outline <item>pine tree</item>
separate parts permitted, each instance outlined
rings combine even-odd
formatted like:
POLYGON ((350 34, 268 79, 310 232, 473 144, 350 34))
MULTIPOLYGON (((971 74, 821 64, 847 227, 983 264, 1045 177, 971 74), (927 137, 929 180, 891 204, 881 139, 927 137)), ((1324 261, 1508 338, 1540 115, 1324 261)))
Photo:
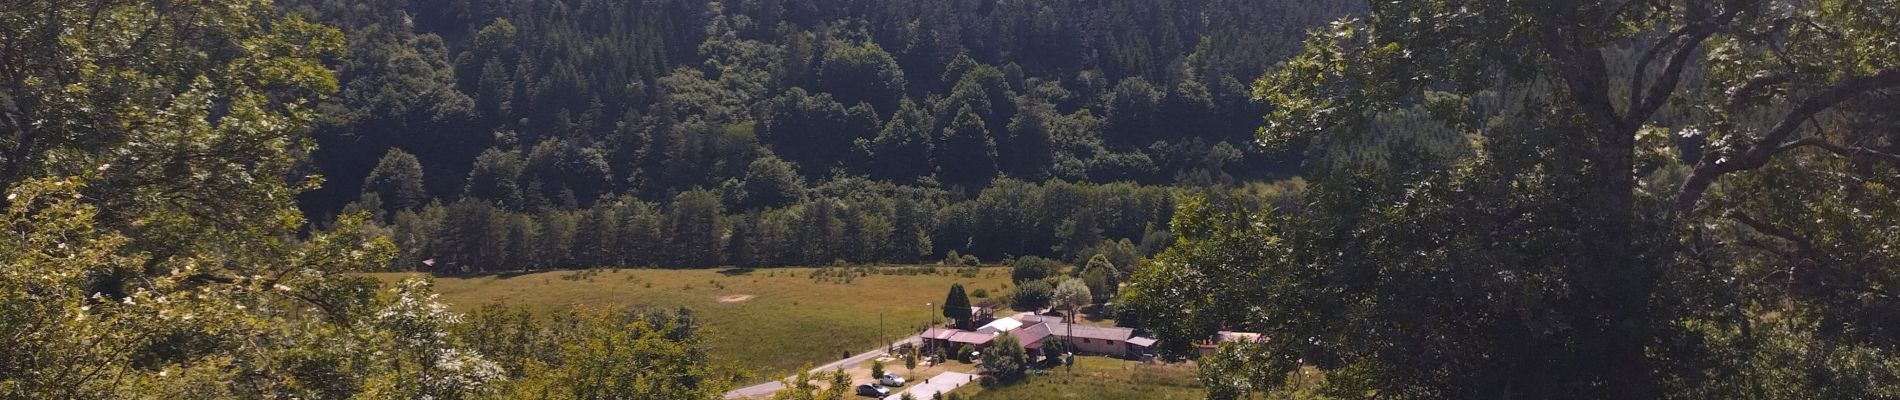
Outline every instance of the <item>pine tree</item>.
POLYGON ((962 329, 969 329, 973 317, 970 302, 962 285, 958 283, 952 285, 942 307, 942 315, 956 326, 962 329))

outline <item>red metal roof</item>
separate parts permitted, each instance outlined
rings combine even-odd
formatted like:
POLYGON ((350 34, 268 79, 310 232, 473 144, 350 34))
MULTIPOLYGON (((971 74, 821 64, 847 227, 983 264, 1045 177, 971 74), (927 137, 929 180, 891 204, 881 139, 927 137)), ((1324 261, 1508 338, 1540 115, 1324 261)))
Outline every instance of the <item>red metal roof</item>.
POLYGON ((949 328, 932 327, 927 329, 920 336, 924 338, 939 340, 945 340, 949 338, 954 334, 958 332, 966 332, 960 330, 949 328))
POLYGON ((949 341, 956 343, 960 343, 976 345, 985 344, 994 339, 995 335, 983 333, 963 331, 959 331, 949 337, 949 341))
POLYGON ((1013 330, 1009 333, 1014 336, 1027 348, 1039 348, 1040 342, 1051 336, 1047 325, 1040 323, 1013 330))

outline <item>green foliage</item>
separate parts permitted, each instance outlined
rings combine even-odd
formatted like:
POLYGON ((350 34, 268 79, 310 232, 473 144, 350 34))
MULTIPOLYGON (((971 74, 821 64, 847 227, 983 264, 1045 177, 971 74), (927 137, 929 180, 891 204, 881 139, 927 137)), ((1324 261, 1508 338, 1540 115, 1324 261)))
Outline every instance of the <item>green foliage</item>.
POLYGON ((935 147, 937 152, 933 158, 939 161, 938 178, 943 183, 969 191, 974 191, 987 185, 997 172, 997 158, 996 145, 982 117, 966 106, 956 112, 942 132, 940 141, 935 147))
POLYGON ((385 204, 384 208, 379 215, 388 215, 402 211, 411 211, 423 206, 427 198, 423 180, 423 169, 420 163, 414 156, 399 149, 391 149, 378 163, 364 183, 365 194, 373 194, 385 204))
POLYGON ((744 200, 741 204, 742 209, 776 208, 789 205, 802 199, 804 195, 804 182, 794 169, 792 164, 769 155, 753 161, 747 168, 743 180, 744 200))
POLYGON ((1026 256, 1015 259, 1011 264, 1011 276, 1014 283, 1020 284, 1031 281, 1038 281, 1048 277, 1060 274, 1061 264, 1055 261, 1035 256, 1026 256))
POLYGON ((1011 296, 1010 301, 1013 308, 1019 310, 1040 310, 1051 306, 1051 302, 1054 295, 1054 288, 1046 280, 1035 280, 1017 284, 1017 288, 1011 296))
POLYGON ((1092 302, 1099 303, 1105 302, 1112 298, 1119 287, 1120 275, 1119 270, 1115 265, 1109 262, 1107 257, 1102 255, 1094 256, 1078 275, 1090 290, 1092 302))
POLYGON ((1894 47, 1845 39, 1839 32, 1860 32, 1862 38, 1893 38, 1894 30, 1863 31, 1865 21, 1893 17, 1893 8, 1853 2, 1622 3, 1585 1, 1554 6, 1519 3, 1424 1, 1379 4, 1364 20, 1344 20, 1312 32, 1303 52, 1257 82, 1254 93, 1271 106, 1260 141, 1325 157, 1374 153, 1377 162, 1316 163, 1300 212, 1283 214, 1218 201, 1185 201, 1173 225, 1177 243, 1138 273, 1125 299, 1164 341, 1200 338, 1219 328, 1252 330, 1273 338, 1307 338, 1226 349, 1204 369, 1211 397, 1235 399, 1286 385, 1302 359, 1326 374, 1320 391, 1331 395, 1418 398, 1519 396, 1557 398, 1892 396, 1895 386, 1862 378, 1893 375, 1894 366, 1847 361, 1892 351, 1894 342, 1864 334, 1892 329, 1879 301, 1846 302, 1835 296, 1875 294, 1891 280, 1881 228, 1831 224, 1839 218, 1886 219, 1889 161, 1871 161, 1860 144, 1891 130, 1869 128, 1879 117, 1856 104, 1882 101, 1900 82, 1900 71, 1844 60, 1893 59, 1894 47), (1763 363, 1756 355, 1801 347, 1813 355, 1763 363), (1829 188, 1855 187, 1854 193, 1795 184, 1814 180, 1829 188), (1831 275, 1827 285, 1797 277, 1831 275))
POLYGON ((721 395, 728 388, 723 372, 714 369, 696 334, 692 314, 684 309, 676 312, 611 309, 578 309, 571 313, 559 313, 545 319, 536 317, 524 310, 492 303, 471 315, 454 332, 504 368, 509 380, 501 384, 497 393, 500 397, 609 398, 634 397, 676 399, 702 399, 721 395))
POLYGON ((669 264, 685 267, 708 267, 718 265, 722 240, 717 221, 722 207, 717 196, 706 190, 695 190, 679 193, 667 207, 664 223, 667 245, 673 257, 669 264))
POLYGON ((817 376, 812 376, 808 367, 800 369, 798 374, 784 382, 784 388, 773 394, 772 400, 843 400, 853 393, 854 388, 849 377, 841 371, 828 373, 821 373, 817 376), (811 383, 815 380, 823 380, 827 382, 827 386, 821 390, 818 385, 811 383))
POLYGON ((897 110, 874 138, 859 143, 862 152, 866 153, 871 168, 870 175, 877 178, 898 181, 912 181, 932 174, 937 161, 933 161, 935 132, 930 128, 936 124, 925 111, 906 97, 899 105, 897 110))
POLYGON ((1105 137, 1112 143, 1135 146, 1143 145, 1153 142, 1157 131, 1164 93, 1145 79, 1138 77, 1132 77, 1121 81, 1115 86, 1108 102, 1105 121, 1106 127, 1105 137))
POLYGON ((970 326, 973 317, 971 308, 972 306, 961 284, 952 284, 942 306, 942 315, 959 327, 966 328, 970 326))
POLYGON ((857 140, 871 137, 882 125, 876 112, 868 106, 848 106, 836 101, 830 93, 807 94, 803 88, 794 88, 770 102, 764 122, 759 125, 757 135, 779 155, 803 167, 806 174, 813 176, 844 166, 857 140))
POLYGON ((1041 346, 1041 356, 1043 363, 1049 366, 1060 365, 1066 358, 1067 351, 1064 347, 1065 342, 1058 340, 1044 342, 1041 346))
MULTIPOLYGON (((762 236, 723 246, 750 254, 721 259, 761 266, 808 262, 778 226, 806 199, 833 197, 861 210, 835 216, 864 222, 857 236, 874 237, 887 224, 902 234, 863 248, 821 252, 822 262, 917 262, 953 249, 988 260, 1013 255, 1063 256, 1105 240, 1147 238, 1165 217, 1143 212, 1130 229, 1091 215, 1068 229, 1060 216, 1024 232, 1038 236, 1060 229, 1061 250, 1050 251, 1048 243, 974 244, 969 239, 1016 231, 966 225, 939 240, 937 210, 962 198, 878 195, 913 202, 906 218, 891 217, 890 207, 844 196, 777 196, 793 192, 780 163, 757 161, 780 156, 810 189, 869 181, 907 191, 976 194, 999 175, 1026 181, 1210 184, 1286 174, 1297 161, 1237 157, 1259 117, 1243 83, 1293 48, 1304 25, 1333 18, 1359 8, 1344 0, 1300 2, 1012 3, 982 7, 905 1, 870 8, 824 0, 792 7, 774 2, 615 1, 575 0, 529 7, 439 7, 421 2, 348 3, 324 0, 285 0, 292 13, 343 27, 348 53, 333 58, 340 95, 303 105, 317 122, 308 136, 318 145, 307 165, 333 179, 296 200, 324 223, 351 202, 385 208, 389 219, 401 209, 479 199, 512 213, 532 213, 534 221, 505 216, 517 259, 496 262, 542 267, 665 263, 672 258, 649 249, 575 247, 546 217, 578 219, 590 228, 617 228, 620 223, 593 221, 595 203, 633 199, 662 203, 695 187, 716 191, 733 211, 762 212, 742 233, 762 236), (420 201, 368 185, 386 180, 374 157, 396 151, 413 154, 428 179, 420 201), (1154 96, 1114 96, 1117 86, 1136 87, 1144 81, 1154 96), (1142 118, 1131 103, 1154 106, 1142 118)), ((404 254, 459 257, 445 248, 406 247, 404 254)), ((597 230, 601 240, 630 236, 597 230)))
POLYGON ((464 198, 486 200, 507 207, 523 205, 519 181, 523 168, 518 152, 489 149, 481 154, 475 161, 462 194, 464 198))
POLYGON ((1077 311, 1094 303, 1094 298, 1089 287, 1082 279, 1072 278, 1062 279, 1056 286, 1051 296, 1051 306, 1056 309, 1066 310, 1065 315, 1073 320, 1077 311))
POLYGON ((885 369, 882 361, 874 360, 870 368, 871 376, 874 378, 882 378, 885 374, 885 369))
POLYGON ((1021 379, 1029 368, 1029 357, 1022 345, 1014 335, 1003 334, 997 336, 982 355, 981 371, 989 377, 1003 383, 1013 382, 1021 379))
POLYGON ((875 43, 852 44, 833 42, 824 55, 817 73, 818 87, 838 97, 841 102, 854 105, 861 102, 869 103, 876 111, 891 112, 896 111, 908 84, 903 71, 892 56, 875 43))

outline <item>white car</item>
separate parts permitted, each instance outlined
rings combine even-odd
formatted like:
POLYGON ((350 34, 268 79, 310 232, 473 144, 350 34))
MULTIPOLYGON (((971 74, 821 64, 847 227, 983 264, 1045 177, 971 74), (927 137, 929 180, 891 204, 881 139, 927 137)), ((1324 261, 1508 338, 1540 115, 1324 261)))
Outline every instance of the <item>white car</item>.
POLYGON ((899 387, 905 385, 906 381, 901 377, 893 373, 887 373, 880 379, 879 383, 883 386, 890 387, 899 387))

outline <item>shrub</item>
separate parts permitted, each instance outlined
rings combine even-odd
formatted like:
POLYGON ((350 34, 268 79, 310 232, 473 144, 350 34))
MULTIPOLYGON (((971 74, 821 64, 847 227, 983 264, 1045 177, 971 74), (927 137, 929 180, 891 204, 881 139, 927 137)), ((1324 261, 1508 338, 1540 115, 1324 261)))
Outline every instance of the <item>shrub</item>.
POLYGON ((999 335, 992 343, 989 349, 982 354, 982 363, 981 368, 985 374, 1001 383, 1014 382, 1023 376, 1028 366, 1028 356, 1023 346, 1013 335, 999 335))
POLYGON ((1053 287, 1045 281, 1039 280, 1026 282, 1018 286, 1010 301, 1014 309, 1021 310, 1038 310, 1049 306, 1053 293, 1053 287))
POLYGON ((971 293, 971 296, 975 298, 988 298, 988 292, 986 289, 978 288, 971 293))
POLYGON ((1058 262, 1040 257, 1034 256, 1027 256, 1015 259, 1011 263, 1012 270, 1011 274, 1012 282, 1019 284, 1024 282, 1040 280, 1059 273, 1061 266, 1058 262))

